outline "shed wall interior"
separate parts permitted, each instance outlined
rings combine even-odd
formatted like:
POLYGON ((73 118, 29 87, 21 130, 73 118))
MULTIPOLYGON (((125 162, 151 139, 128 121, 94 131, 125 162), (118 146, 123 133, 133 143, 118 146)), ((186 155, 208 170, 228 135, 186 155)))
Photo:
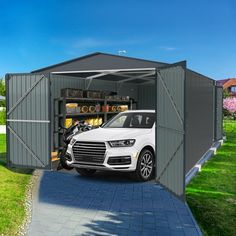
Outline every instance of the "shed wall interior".
MULTIPOLYGON (((87 89, 87 81, 84 79, 79 78, 75 76, 71 77, 72 76, 60 75, 53 74, 49 77, 51 77, 51 104, 52 110, 53 112, 54 108, 54 98, 56 98, 60 97, 61 91, 61 89, 66 88, 73 88, 85 90, 87 89)), ((123 96, 129 96, 134 99, 138 101, 138 87, 136 84, 132 83, 126 83, 125 86, 123 85, 119 87, 119 92, 118 90, 118 86, 116 82, 101 80, 94 80, 89 87, 89 90, 108 91, 117 92, 118 95, 123 96)), ((54 113, 52 112, 51 114, 51 118, 52 122, 55 122, 54 117, 54 113)), ((135 109, 137 105, 133 104, 133 108, 135 109)), ((51 128, 53 134, 53 125, 51 128)), ((53 138, 52 136, 51 142, 53 143, 53 138)), ((57 111, 57 107, 55 107, 56 113, 57 111)), ((54 151, 53 149, 50 151, 54 151)))

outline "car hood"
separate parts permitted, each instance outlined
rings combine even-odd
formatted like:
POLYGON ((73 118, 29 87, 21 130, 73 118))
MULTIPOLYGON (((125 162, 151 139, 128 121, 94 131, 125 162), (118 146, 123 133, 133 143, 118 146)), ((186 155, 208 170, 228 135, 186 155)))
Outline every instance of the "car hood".
POLYGON ((131 128, 98 128, 96 129, 95 129, 78 134, 73 137, 77 139, 77 140, 86 141, 108 141, 115 140, 130 139, 134 138, 138 136, 147 134, 151 132, 151 127, 150 129, 146 129, 140 128, 141 129, 131 128))

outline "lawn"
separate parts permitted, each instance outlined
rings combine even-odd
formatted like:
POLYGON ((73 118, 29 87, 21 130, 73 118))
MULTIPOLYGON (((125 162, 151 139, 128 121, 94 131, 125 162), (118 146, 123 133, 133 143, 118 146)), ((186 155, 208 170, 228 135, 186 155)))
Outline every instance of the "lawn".
POLYGON ((6 111, 4 110, 2 111, 0 111, 0 125, 5 125, 6 123, 6 111))
POLYGON ((23 222, 26 216, 25 211, 24 203, 26 191, 28 185, 30 180, 32 171, 27 170, 9 169, 6 166, 6 137, 4 134, 0 134, 0 235, 17 235, 18 228, 23 222))
POLYGON ((236 235, 236 121, 224 121, 224 129, 227 136, 227 140, 212 159, 207 162, 202 169, 187 187, 186 194, 188 203, 197 221, 205 235, 223 236, 226 235, 236 235))

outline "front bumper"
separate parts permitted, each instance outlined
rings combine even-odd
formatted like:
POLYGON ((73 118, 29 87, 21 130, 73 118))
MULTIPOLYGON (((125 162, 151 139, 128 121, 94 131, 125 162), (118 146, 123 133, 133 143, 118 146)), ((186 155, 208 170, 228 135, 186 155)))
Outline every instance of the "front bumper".
POLYGON ((67 152, 71 157, 72 161, 67 161, 67 165, 78 168, 97 169, 105 170, 120 171, 132 171, 136 170, 136 167, 139 153, 138 149, 134 146, 130 147, 125 147, 111 148, 109 144, 105 142, 106 148, 106 150, 103 163, 102 163, 80 162, 76 161, 73 154, 72 147, 70 144, 68 147, 67 152))

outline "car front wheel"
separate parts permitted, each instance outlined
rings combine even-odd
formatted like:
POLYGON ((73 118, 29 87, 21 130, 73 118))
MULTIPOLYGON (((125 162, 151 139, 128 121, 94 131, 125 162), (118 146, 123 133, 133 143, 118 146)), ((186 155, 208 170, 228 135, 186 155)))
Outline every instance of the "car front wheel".
POLYGON ((147 181, 151 179, 152 179, 154 171, 154 156, 152 152, 147 149, 143 149, 145 150, 142 150, 139 156, 137 165, 136 169, 135 174, 136 179, 140 181, 147 181))
POLYGON ((83 176, 89 176, 93 175, 96 171, 95 169, 91 169, 79 168, 75 168, 78 173, 83 176))

